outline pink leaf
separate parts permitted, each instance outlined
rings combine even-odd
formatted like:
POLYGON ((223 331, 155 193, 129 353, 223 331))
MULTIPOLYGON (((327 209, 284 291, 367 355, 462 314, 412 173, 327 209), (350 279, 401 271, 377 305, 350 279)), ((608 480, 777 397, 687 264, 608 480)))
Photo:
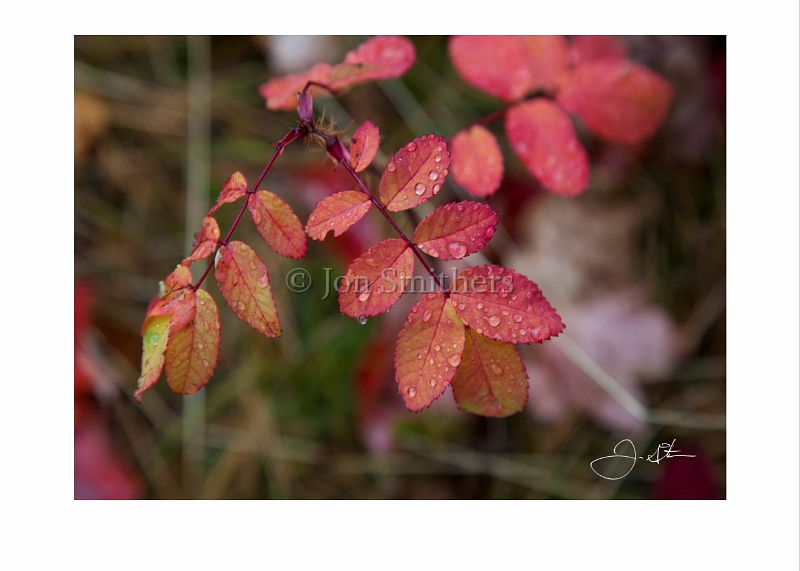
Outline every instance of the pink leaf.
POLYGON ((267 269, 254 250, 242 242, 232 241, 226 246, 220 247, 215 260, 215 275, 220 291, 227 302, 240 319, 248 323, 255 329, 268 337, 281 337, 281 330, 278 315, 270 285, 267 269))
POLYGON ((350 164, 356 172, 360 172, 367 168, 375 157, 379 149, 380 135, 377 127, 369 121, 365 121, 356 131, 353 136, 350 151, 350 164))
POLYGON ((398 337, 395 353, 395 365, 398 388, 409 410, 418 411, 427 407, 443 393, 453 378, 457 367, 461 361, 464 347, 464 326, 449 300, 445 299, 441 292, 434 292, 424 295, 412 310, 398 337))
POLYGON ((466 188, 473 196, 482 197, 494 194, 501 184, 503 173, 503 157, 495 136, 483 126, 475 125, 456 134, 450 143, 452 150, 452 171, 456 182, 466 188))
POLYGON ((569 116, 556 104, 546 99, 539 98, 513 106, 506 115, 505 130, 514 150, 525 166, 543 186, 554 193, 569 196, 574 196, 586 190, 589 177, 589 164, 588 157, 577 136, 569 116))
MULTIPOLYGON (((297 95, 309 81, 326 84, 332 66, 325 63, 318 63, 306 72, 272 79, 259 87, 259 92, 266 100, 268 110, 294 110, 297 106, 297 95)), ((312 86, 308 92, 314 96, 324 91, 318 87, 312 86)))
POLYGON ((359 220, 368 212, 372 204, 368 196, 360 191, 343 191, 327 197, 318 203, 310 216, 306 230, 310 238, 322 241, 329 230, 334 231, 334 237, 338 237, 359 220))
POLYGON ((272 249, 282 256, 294 259, 303 258, 307 251, 307 241, 302 224, 289 205, 276 195, 270 192, 261 190, 250 196, 248 203, 252 219, 258 231, 272 249))
POLYGON ((526 277, 511 270, 496 266, 487 265, 469 268, 459 273, 451 287, 451 299, 460 318, 479 334, 508 343, 522 343, 541 342, 562 332, 564 327, 560 317, 545 298, 537 285, 526 277))
POLYGON ((423 252, 435 257, 446 260, 460 259, 481 249, 494 234, 497 223, 497 214, 487 205, 474 202, 465 201, 456 203, 449 203, 437 209, 420 222, 414 233, 413 240, 423 252))
POLYGON ((526 370, 514 345, 491 339, 478 333, 470 328, 466 328, 465 345, 462 359, 452 383, 453 395, 457 405, 463 410, 484 416, 505 417, 521 411, 528 399, 528 376, 526 370))
POLYGON ((377 315, 384 312, 397 302, 404 290, 404 281, 412 278, 414 267, 414 254, 403 239, 388 239, 372 247, 350 264, 340 284, 338 301, 341 313, 357 318, 377 315))
POLYGON ((333 90, 340 90, 353 85, 366 82, 400 77, 412 67, 416 57, 416 53, 413 43, 406 38, 399 36, 379 36, 366 41, 355 49, 347 53, 344 62, 333 67, 329 74, 328 83, 333 90))
POLYGON ((507 102, 515 102, 531 91, 540 88, 551 89, 556 86, 556 77, 567 68, 569 53, 564 37, 558 36, 456 36, 450 39, 449 48, 450 58, 459 75, 468 83, 485 92, 507 102))
POLYGON ((652 136, 664 120, 671 104, 674 92, 670 84, 658 74, 643 66, 629 61, 600 60, 578 65, 557 96, 558 100, 568 111, 579 115, 589 129, 608 141, 636 144, 652 136))
POLYGON ((627 48, 623 42, 618 38, 613 36, 589 35, 573 36, 571 52, 573 64, 577 66, 588 62, 598 60, 623 60, 627 58, 627 48))
POLYGON ((209 210, 209 215, 213 214, 217 209, 225 203, 229 203, 234 202, 245 195, 247 193, 248 185, 246 178, 239 172, 234 172, 229 178, 224 185, 216 204, 209 210))
POLYGON ((387 165, 380 182, 380 201, 391 211, 401 211, 416 207, 438 193, 446 177, 449 173, 450 157, 447 146, 442 137, 431 135, 415 139, 397 152, 387 165))
POLYGON ((220 236, 220 229, 216 220, 210 216, 206 216, 203 221, 200 231, 197 233, 192 252, 188 258, 184 259, 182 263, 188 266, 193 262, 210 256, 216 250, 220 236))

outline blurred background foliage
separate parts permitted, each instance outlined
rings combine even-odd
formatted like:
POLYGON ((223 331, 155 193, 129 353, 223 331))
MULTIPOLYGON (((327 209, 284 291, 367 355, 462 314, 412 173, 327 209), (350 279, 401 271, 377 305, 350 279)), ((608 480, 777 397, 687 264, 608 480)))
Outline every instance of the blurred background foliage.
MULTIPOLYGON (((487 419, 456 410, 449 392, 420 414, 407 412, 395 388, 393 365, 394 340, 415 299, 409 294, 389 313, 360 324, 339 314, 335 296, 324 297, 326 277, 341 275, 351 259, 391 233, 374 211, 342 237, 309 244, 309 255, 298 263, 273 254, 248 224, 239 225, 235 237, 253 245, 268 267, 284 332, 281 339, 266 339, 235 318, 211 279, 204 284, 219 305, 223 331, 220 361, 213 378, 200 394, 185 398, 171 393, 163 379, 136 405, 133 400, 141 355, 140 331, 146 307, 162 280, 188 251, 201 219, 231 173, 238 170, 254 181, 271 155, 273 146, 296 122, 293 113, 268 113, 256 88, 273 76, 305 70, 316 61, 335 62, 366 38, 338 37, 75 37, 75 498, 725 498, 725 40, 713 37, 624 37, 631 58, 658 71, 674 85, 677 94, 667 120, 652 139, 634 148, 601 142, 577 124, 592 165, 589 191, 570 200, 544 192, 505 146, 506 175, 501 189, 488 202, 500 215, 500 229, 488 247, 470 263, 498 263, 519 270, 538 283, 567 323, 566 337, 521 350, 532 381, 527 410, 506 419, 487 419), (624 438, 633 439, 639 455, 649 454, 664 440, 697 457, 638 464, 626 478, 612 481, 599 478, 588 466, 624 438), (311 273, 314 285, 308 293, 294 294, 284 284, 286 273, 299 266, 311 273)), ((433 132, 449 138, 464 126, 499 109, 501 104, 464 84, 449 63, 446 37, 411 37, 417 49, 416 65, 401 79, 358 86, 337 99, 317 98, 314 106, 348 135, 367 118, 379 127, 382 137, 379 166, 409 139, 433 132)), ((297 144, 286 150, 262 185, 288 201, 304 222, 318 200, 353 184, 315 148, 297 144)), ((450 181, 429 208, 469 195, 450 181)), ((227 205, 217 215, 225 233, 239 206, 227 205)), ((410 235, 414 220, 402 214, 395 219, 410 235)), ((366 175, 367 184, 378 185, 379 170, 366 175)))

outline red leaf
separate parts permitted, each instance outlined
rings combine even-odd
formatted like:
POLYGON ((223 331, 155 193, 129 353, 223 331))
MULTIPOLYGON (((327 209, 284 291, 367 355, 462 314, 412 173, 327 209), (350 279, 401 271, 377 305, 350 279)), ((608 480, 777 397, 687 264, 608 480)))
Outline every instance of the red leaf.
POLYGON ((465 201, 456 203, 449 203, 435 210, 422 221, 415 230, 413 240, 422 251, 434 257, 446 260, 460 259, 481 249, 494 234, 497 223, 497 214, 487 205, 474 202, 465 201))
POLYGON ((413 208, 421 204, 437 193, 449 172, 450 156, 443 138, 431 135, 415 139, 397 152, 387 166, 380 183, 380 200, 389 210, 396 212, 413 208))
POLYGON ((546 99, 539 98, 513 106, 507 113, 505 125, 507 135, 515 152, 526 167, 544 187, 557 194, 568 196, 574 196, 586 190, 589 176, 589 163, 587 154, 579 141, 569 116, 556 104, 546 99))
POLYGON ((369 121, 365 121, 356 131, 353 136, 350 151, 350 164, 357 173, 368 167, 376 155, 379 148, 380 137, 378 128, 369 121))
POLYGON ((248 204, 253 221, 258 231, 270 247, 279 254, 288 258, 297 259, 303 258, 307 251, 307 240, 302 224, 289 205, 276 195, 270 192, 261 190, 250 196, 248 204))
POLYGON ((571 51, 573 64, 577 66, 590 61, 599 60, 623 60, 627 58, 627 47, 620 39, 614 36, 588 35, 582 36, 574 36, 572 40, 572 47, 571 51))
POLYGON ((194 394, 207 384, 217 364, 220 346, 220 324, 217 306, 206 290, 198 289, 195 295, 185 311, 175 312, 169 326, 169 339, 166 351, 166 374, 168 384, 173 391, 179 394, 194 394))
POLYGON ((514 345, 491 339, 467 328, 465 336, 465 345, 461 363, 452 382, 454 400, 460 409, 483 416, 498 417, 506 417, 521 411, 528 399, 528 377, 526 369, 514 345))
POLYGON ((496 139, 492 133, 482 126, 476 125, 468 129, 460 131, 451 141, 452 155, 452 171, 456 182, 466 188, 473 196, 482 197, 494 194, 501 184, 503 173, 503 159, 501 151, 496 139))
POLYGON ((280 324, 270 285, 267 269, 258 256, 248 245, 238 241, 232 241, 226 246, 221 247, 217 253, 215 261, 215 277, 224 298, 239 318, 245 321, 258 331, 269 337, 281 337, 280 324))
POLYGON ((309 222, 305 229, 311 239, 323 241, 329 229, 334 231, 334 237, 338 237, 359 220, 368 212, 372 204, 368 196, 360 191, 343 191, 327 197, 318 203, 309 217, 309 222))
POLYGON ((206 216, 193 244, 193 249, 189 257, 182 262, 186 267, 194 261, 200 260, 209 256, 216 250, 220 236, 220 229, 216 220, 210 216, 206 216))
POLYGON ((396 379, 399 391, 409 410, 418 411, 426 408, 443 393, 453 378, 461 360, 464 347, 464 325, 457 315, 450 301, 445 299, 441 292, 434 292, 424 295, 412 310, 398 337, 395 354, 396 379))
POLYGON ((414 268, 414 254, 403 239, 388 239, 372 247, 351 263, 344 276, 339 289, 340 294, 338 299, 341 313, 356 318, 372 316, 385 312, 401 297, 404 287, 404 280, 411 278, 414 268))
POLYGON ((248 184, 246 178, 239 172, 234 172, 229 178, 224 185, 216 204, 209 210, 209 215, 213 214, 217 209, 225 203, 229 203, 234 202, 246 194, 248 184))
POLYGON ((652 136, 664 120, 673 99, 673 88, 664 78, 647 68, 629 61, 600 60, 578 65, 557 96, 558 100, 568 111, 579 115, 589 129, 608 141, 636 144, 652 136))
MULTIPOLYGON (((175 270, 159 283, 159 294, 152 299, 147 308, 147 316, 162 315, 167 315, 172 313, 174 309, 173 306, 176 301, 182 301, 182 299, 178 299, 183 290, 192 284, 192 276, 190 271, 187 266, 180 264, 175 270)), ((144 336, 144 325, 142 332, 144 336)))
POLYGON ((451 299, 460 318, 479 334, 508 343, 522 343, 541 342, 562 332, 564 327, 560 317, 544 297, 539 287, 525 276, 508 269, 489 265, 469 268, 459 273, 451 287, 451 299))
POLYGON ((328 81, 331 89, 338 90, 357 84, 372 81, 400 77, 413 65, 416 55, 413 43, 405 37, 397 36, 379 36, 366 41, 355 49, 347 53, 344 62, 333 67, 330 71, 328 81))
POLYGON ((143 350, 141 372, 134 395, 136 401, 141 402, 141 395, 158 381, 164 362, 164 353, 167 347, 168 335, 168 325, 172 315, 157 315, 146 318, 143 328, 143 350))
POLYGON ((516 102, 533 89, 542 88, 550 89, 556 86, 556 78, 567 67, 569 54, 565 39, 560 36, 454 36, 449 43, 449 51, 451 60, 458 73, 466 82, 487 93, 507 102, 516 102))
MULTIPOLYGON (((306 72, 272 79, 259 87, 259 93, 267 100, 266 105, 269 110, 294 110, 297 106, 297 95, 309 81, 326 84, 332 66, 325 63, 318 63, 306 72)), ((313 86, 309 88, 309 93, 313 96, 325 91, 318 87, 313 86)))

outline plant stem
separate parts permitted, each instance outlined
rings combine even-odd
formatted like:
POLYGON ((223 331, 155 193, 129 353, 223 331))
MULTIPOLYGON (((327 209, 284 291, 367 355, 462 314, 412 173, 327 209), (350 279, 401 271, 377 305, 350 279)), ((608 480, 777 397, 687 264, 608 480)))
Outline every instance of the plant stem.
MULTIPOLYGON (((247 195, 237 216, 227 234, 223 239, 218 242, 225 247, 247 208, 248 201, 250 195, 254 194, 277 158, 290 143, 307 134, 307 129, 299 126, 294 128, 276 144, 276 149, 259 177, 251 189, 247 191, 247 195)), ((192 286, 193 290, 197 290, 207 276, 214 264, 214 260, 212 260, 196 284, 192 286)))
POLYGON ((349 163, 345 159, 341 163, 351 176, 358 184, 361 190, 369 197, 371 201, 378 209, 394 229, 412 250, 415 255, 420 261, 439 287, 444 291, 444 288, 433 270, 424 259, 414 243, 407 237, 390 216, 384 205, 379 202, 369 190, 349 163))

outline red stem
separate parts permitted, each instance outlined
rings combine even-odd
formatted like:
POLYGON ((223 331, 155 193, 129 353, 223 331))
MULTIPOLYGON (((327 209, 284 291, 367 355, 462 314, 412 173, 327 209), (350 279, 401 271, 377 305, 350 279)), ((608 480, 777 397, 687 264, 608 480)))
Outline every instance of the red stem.
MULTIPOLYGON (((255 183, 247 193, 247 197, 244 201, 242 206, 230 229, 227 234, 219 243, 226 246, 229 240, 247 208, 248 200, 250 195, 254 194, 277 158, 281 155, 286 146, 300 137, 306 135, 306 130, 301 127, 295 127, 276 144, 276 149, 268 163, 255 183)), ((196 291, 207 276, 214 264, 214 260, 212 260, 196 284, 191 287, 196 291)))
POLYGON ((391 217, 383 204, 378 201, 369 190, 348 162, 344 159, 341 163, 358 184, 361 190, 369 197, 372 202, 400 236, 409 246, 439 287, 444 291, 443 287, 433 270, 424 259, 414 243, 409 239, 397 225, 391 217))

